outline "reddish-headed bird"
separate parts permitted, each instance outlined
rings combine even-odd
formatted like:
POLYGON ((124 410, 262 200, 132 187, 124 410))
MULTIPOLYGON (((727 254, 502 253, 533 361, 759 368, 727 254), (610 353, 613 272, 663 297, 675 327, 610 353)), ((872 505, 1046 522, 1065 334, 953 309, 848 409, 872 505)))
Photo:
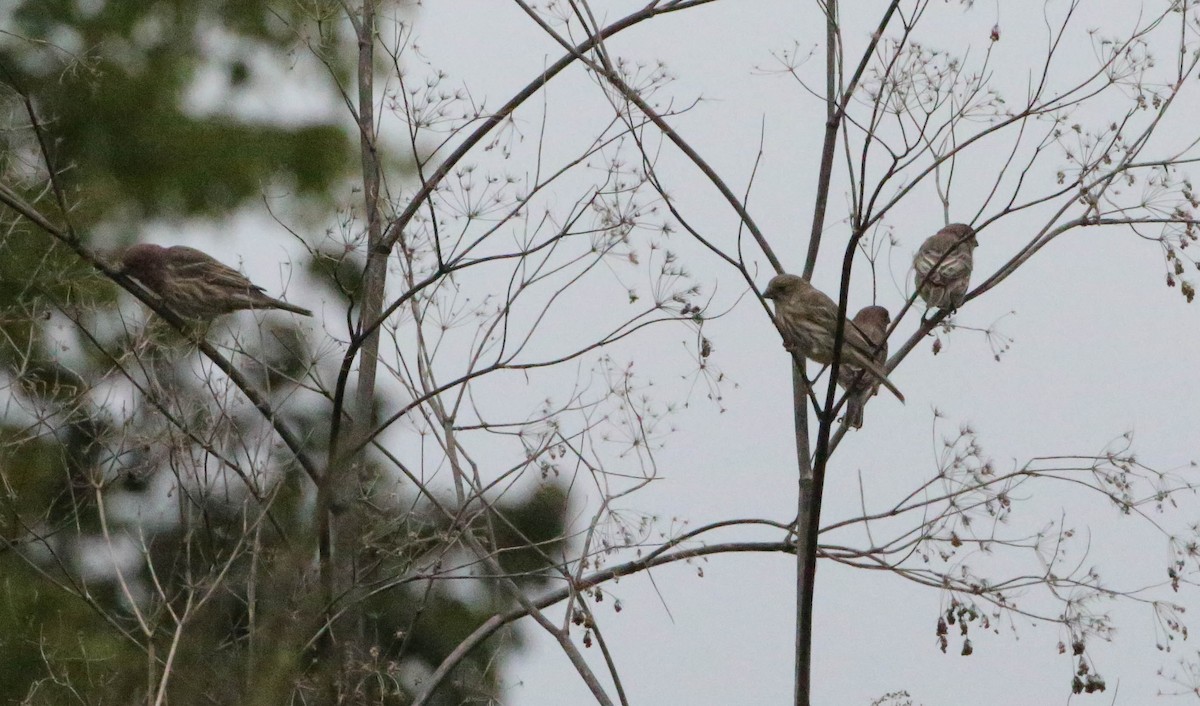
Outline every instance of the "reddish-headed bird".
POLYGON ((953 310, 962 304, 968 289, 973 266, 973 251, 978 245, 975 232, 969 225, 957 223, 948 225, 923 242, 914 258, 914 284, 919 295, 926 303, 929 308, 948 309, 953 310))
MULTIPOLYGON (((830 298, 801 277, 789 274, 782 274, 773 277, 762 297, 774 300, 776 324, 783 338, 785 349, 822 364, 832 363, 838 308, 830 298)), ((865 370, 903 402, 904 396, 887 377, 882 367, 875 362, 873 348, 861 332, 851 322, 845 321, 841 351, 841 364, 865 370)))
MULTIPOLYGON (((861 428, 863 423, 865 405, 869 398, 877 393, 879 385, 872 377, 857 367, 847 364, 839 367, 839 383, 847 392, 845 419, 847 424, 856 429, 861 428)), ((887 329, 891 322, 889 312, 883 306, 868 306, 860 310, 850 322, 863 337, 874 352, 874 360, 880 368, 884 367, 887 357, 887 329)))
POLYGON ((166 306, 183 319, 206 321, 223 314, 246 309, 279 309, 310 317, 313 312, 270 296, 240 273, 199 250, 184 246, 163 247, 151 244, 138 244, 128 248, 122 255, 120 271, 134 278, 147 289, 158 296, 166 306))

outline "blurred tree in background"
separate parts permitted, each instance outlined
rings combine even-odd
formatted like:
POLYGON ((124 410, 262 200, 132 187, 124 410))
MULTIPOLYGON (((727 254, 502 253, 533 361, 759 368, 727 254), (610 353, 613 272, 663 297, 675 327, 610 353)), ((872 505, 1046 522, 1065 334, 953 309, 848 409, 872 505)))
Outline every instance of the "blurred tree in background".
MULTIPOLYGON (((276 704, 306 692, 322 610, 309 565, 315 549, 312 481, 269 441, 270 427, 254 407, 233 405, 231 393, 180 336, 152 335, 119 311, 119 289, 73 250, 8 210, 0 220, 0 365, 4 402, 0 433, 0 702, 38 704, 155 702, 276 704)), ((264 194, 284 192, 282 203, 332 221, 343 185, 356 161, 357 135, 338 110, 337 83, 353 77, 353 43, 311 20, 322 4, 288 10, 261 0, 156 0, 82 3, 71 0, 24 0, 0 9, 0 110, 0 181, 15 194, 79 236, 81 246, 102 251, 132 243, 148 227, 217 231, 241 209, 260 209, 264 194), (298 24, 312 27, 331 74, 295 75, 298 24), (314 103, 332 105, 327 112, 297 116, 276 90, 280 81, 296 83, 314 103), (41 124, 37 131, 23 102, 27 95, 41 124), (66 213, 53 193, 61 187, 66 213)), ((351 671, 362 679, 348 693, 392 693, 415 664, 436 665, 499 601, 488 589, 468 596, 425 584, 402 582, 366 598, 351 671)), ((276 419, 298 431, 306 452, 316 455, 328 442, 330 403, 315 382, 329 370, 313 351, 320 338, 284 317, 269 317, 260 335, 236 339, 235 365, 280 409, 276 419)), ((381 576, 434 547, 452 523, 423 509, 413 496, 404 515, 371 517, 362 557, 381 576)), ((355 257, 345 249, 324 256, 316 239, 300 264, 344 309, 357 294, 355 257)), ((524 534, 551 540, 561 533, 565 503, 562 493, 547 485, 527 500, 506 500, 524 534)), ((474 657, 473 666, 446 695, 447 703, 493 689, 495 653, 520 644, 515 636, 474 657)), ((227 262, 266 243, 270 235, 243 231, 215 240, 209 250, 227 262)))
MULTIPOLYGON (((1128 436, 1096 453, 1044 453, 1009 463, 990 458, 970 424, 947 434, 934 416, 934 452, 876 422, 849 437, 836 374, 779 347, 762 284, 786 270, 812 278, 820 261, 837 262, 837 322, 865 297, 891 312, 888 369, 924 356, 905 389, 922 400, 958 385, 931 361, 951 335, 982 338, 997 361, 1011 342, 974 312, 1007 280, 1068 233, 1109 231, 1158 248, 1168 285, 1190 302, 1199 202, 1184 167, 1198 158, 1179 99, 1200 67, 1200 21, 1193 4, 1157 0, 1110 35, 1079 27, 1087 2, 1043 2, 1044 17, 1019 17, 1044 54, 1001 45, 1000 25, 957 36, 954 52, 924 42, 952 38, 942 21, 980 20, 975 3, 883 0, 839 14, 836 0, 796 4, 806 37, 788 51, 759 47, 801 98, 772 89, 759 94, 788 127, 772 132, 776 154, 813 156, 814 165, 766 165, 767 121, 756 116, 757 153, 726 139, 732 104, 670 91, 672 72, 647 56, 667 46, 656 32, 621 57, 615 34, 705 5, 739 23, 750 5, 698 0, 514 3, 475 17, 456 8, 431 22, 472 76, 462 85, 420 49, 410 4, 397 0, 23 0, 0 9, 0 700, 28 703, 450 704, 495 701, 509 683, 504 660, 523 644, 514 624, 542 631, 597 704, 629 703, 615 650, 599 625, 622 609, 603 584, 644 573, 657 600, 656 566, 751 554, 787 562, 793 579, 763 595, 795 595, 794 661, 786 666, 799 706, 810 703, 815 577, 819 558, 934 593, 930 648, 973 655, 976 636, 1027 621, 1061 631, 1055 659, 1069 665, 1063 689, 1093 693, 1107 688, 1089 647, 1113 636, 1112 600, 1152 610, 1161 646, 1188 634, 1175 593, 1196 580, 1195 480, 1139 462, 1128 436), (196 245, 316 316, 244 311, 205 327, 187 326, 117 265, 116 249, 138 240, 196 245), (741 370, 774 379, 767 394, 689 441, 674 462, 670 500, 647 512, 634 497, 669 473, 658 456, 679 412, 697 401, 726 413, 711 323, 739 336, 741 370), (1110 505, 1168 551, 1133 583, 1111 584, 1085 558, 1092 541, 1038 499, 1110 505), (903 252, 952 220, 970 223, 982 246, 961 311, 923 310, 903 252), (828 463, 848 438, 886 457, 832 524, 820 516, 828 463), (699 525, 657 510, 740 485, 751 511, 730 517, 722 496, 699 525), (794 481, 796 503, 777 518, 760 508, 780 497, 737 472, 785 457, 762 474, 794 481), (760 166, 775 174, 755 208, 779 211, 771 238, 748 211, 760 166), (811 230, 796 228, 798 192, 812 188, 811 230), (896 486, 877 497, 864 487, 885 477, 896 486), (680 131, 710 135, 703 152, 680 131)), ((1091 276, 1068 261, 1035 288, 1043 301, 1091 276)), ((664 683, 690 654, 662 652, 641 677, 664 683)), ((1022 418, 1061 395, 1047 387, 1039 398, 1005 400, 1022 418)), ((702 616, 717 631, 746 618, 723 605, 702 616)), ((1120 564, 1149 546, 1124 535, 1120 564)), ((643 650, 647 622, 622 627, 643 650)), ((1003 410, 998 400, 970 398, 963 406, 1003 410)), ((725 58, 700 46, 708 70, 725 58)), ((765 640, 781 621, 755 621, 765 640)), ((913 612, 895 600, 874 609, 913 612)))

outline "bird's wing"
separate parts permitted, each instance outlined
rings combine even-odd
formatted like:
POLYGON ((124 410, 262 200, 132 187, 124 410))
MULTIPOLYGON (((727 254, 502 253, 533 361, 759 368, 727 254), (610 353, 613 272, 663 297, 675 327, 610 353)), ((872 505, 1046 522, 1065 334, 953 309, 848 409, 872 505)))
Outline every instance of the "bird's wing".
POLYGON ((883 367, 886 361, 886 356, 881 360, 877 357, 873 346, 869 344, 861 329, 851 321, 847 321, 842 352, 842 362, 857 368, 864 369, 871 373, 872 377, 889 389, 901 402, 905 401, 904 396, 887 377, 883 367))
POLYGON ((804 302, 807 318, 827 331, 833 331, 837 321, 838 306, 827 294, 811 287, 804 302))
POLYGON ((862 354, 865 358, 874 358, 875 350, 875 342, 865 329, 852 320, 847 320, 844 335, 845 345, 853 348, 862 354))
POLYGON ((873 326, 861 324, 857 321, 853 319, 848 321, 847 330, 853 329, 856 335, 862 339, 866 346, 873 350, 878 344, 879 337, 873 326))
POLYGON ((914 260, 914 265, 919 281, 926 282, 936 285, 941 285, 960 278, 968 274, 972 270, 970 252, 961 250, 947 254, 945 250, 931 248, 922 250, 914 260))
MULTIPOLYGON (((854 320, 849 320, 845 336, 847 345, 862 352, 863 356, 874 360, 882 366, 887 361, 887 342, 885 336, 886 332, 883 328, 871 325, 863 325, 854 320)), ((858 366, 842 361, 850 377, 857 377, 860 373, 858 366)))
POLYGON ((238 290, 265 291, 260 287, 255 285, 239 272, 227 266, 199 250, 185 246, 174 246, 167 250, 167 266, 175 273, 182 276, 202 276, 204 280, 218 287, 238 290))
POLYGON ((931 242, 927 241, 920 248, 914 258, 913 262, 913 266, 918 276, 924 278, 942 258, 945 252, 938 248, 931 242))
POLYGON ((862 358, 856 361, 862 368, 871 373, 873 377, 891 392, 897 399, 903 403, 905 399, 903 395, 899 390, 887 377, 882 365, 868 358, 862 358))

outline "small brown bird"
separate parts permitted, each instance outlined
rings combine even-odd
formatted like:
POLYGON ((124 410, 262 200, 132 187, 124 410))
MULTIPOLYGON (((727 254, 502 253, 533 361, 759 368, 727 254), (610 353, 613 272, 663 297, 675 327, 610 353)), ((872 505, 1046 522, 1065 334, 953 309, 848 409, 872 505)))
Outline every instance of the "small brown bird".
POLYGON ((975 232, 969 225, 956 223, 948 225, 926 240, 920 247, 914 258, 914 282, 917 292, 930 308, 955 309, 962 303, 968 289, 973 266, 973 249, 978 246, 975 232))
MULTIPOLYGON (((826 365, 832 362, 838 307, 830 298, 801 277, 789 273, 773 277, 762 296, 775 301, 775 319, 784 341, 784 348, 826 365)), ((848 321, 845 323, 841 353, 842 363, 865 370, 886 387, 903 403, 904 396, 887 377, 883 368, 874 362, 872 347, 858 329, 848 321)))
POLYGON ((279 309, 310 317, 311 311, 271 297, 237 271, 221 263, 200 250, 184 246, 163 247, 151 244, 136 244, 123 252, 120 271, 138 280, 144 287, 160 297, 164 304, 182 318, 192 320, 209 320, 223 314, 246 309, 279 309))
MULTIPOLYGON (((869 398, 877 393, 879 384, 859 368, 847 364, 840 367, 838 383, 847 391, 845 418, 847 424, 856 429, 863 427, 864 407, 869 398)), ((886 308, 879 306, 868 306, 860 310, 850 322, 861 334, 874 351, 874 360, 881 368, 885 365, 887 357, 886 331, 891 322, 889 313, 886 308)))

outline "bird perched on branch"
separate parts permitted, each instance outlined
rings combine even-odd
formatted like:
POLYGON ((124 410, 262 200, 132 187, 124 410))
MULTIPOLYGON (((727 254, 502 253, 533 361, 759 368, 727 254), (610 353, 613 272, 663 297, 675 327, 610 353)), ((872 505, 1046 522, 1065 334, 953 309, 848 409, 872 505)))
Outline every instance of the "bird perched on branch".
MULTIPOLYGON (((838 383, 847 391, 845 422, 856 429, 863 427, 864 407, 869 398, 877 393, 879 384, 861 369, 849 364, 845 364, 839 367, 838 383)), ((868 306, 860 310, 850 322, 863 337, 874 352, 874 360, 881 368, 885 365, 887 357, 887 329, 891 322, 889 312, 883 306, 868 306)))
MULTIPOLYGON (((801 277, 789 273, 773 277, 762 297, 775 301, 775 319, 786 349, 822 364, 832 363, 838 308, 830 298, 801 277)), ((860 331, 848 320, 844 327, 841 362, 866 371, 903 402, 904 396, 887 377, 883 368, 874 361, 872 347, 860 331)))
POLYGON ((168 308, 184 319, 206 321, 220 315, 246 309, 279 309, 310 317, 312 312, 270 296, 240 273, 199 250, 184 246, 163 247, 151 244, 137 244, 126 249, 122 256, 119 271, 134 278, 151 292, 157 295, 168 308))
POLYGON ((969 225, 956 223, 948 225, 923 242, 914 258, 914 284, 919 295, 930 308, 947 309, 953 310, 962 304, 968 289, 973 266, 973 249, 978 246, 975 231, 969 225))

